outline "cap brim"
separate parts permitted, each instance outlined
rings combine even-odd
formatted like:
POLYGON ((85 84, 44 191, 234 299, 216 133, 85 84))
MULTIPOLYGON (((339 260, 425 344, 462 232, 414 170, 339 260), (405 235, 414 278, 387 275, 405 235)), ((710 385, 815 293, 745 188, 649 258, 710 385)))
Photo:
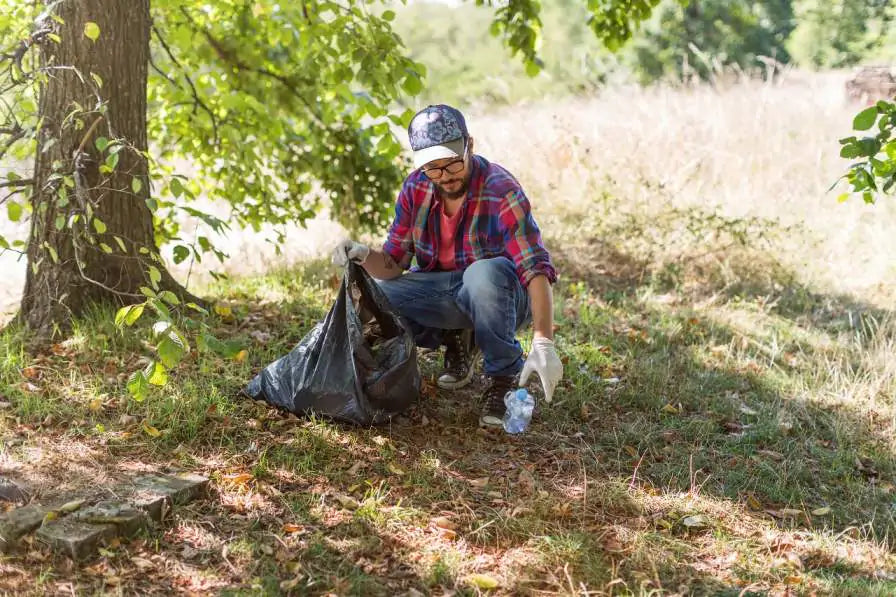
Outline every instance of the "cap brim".
POLYGON ((432 161, 441 159, 461 157, 464 150, 464 139, 460 139, 444 144, 436 145, 413 152, 413 160, 415 168, 420 168, 432 161))

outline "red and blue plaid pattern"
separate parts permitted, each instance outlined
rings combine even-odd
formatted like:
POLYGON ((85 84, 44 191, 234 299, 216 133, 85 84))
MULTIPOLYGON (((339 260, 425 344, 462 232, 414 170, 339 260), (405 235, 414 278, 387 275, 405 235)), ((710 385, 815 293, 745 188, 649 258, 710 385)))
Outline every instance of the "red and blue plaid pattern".
MULTIPOLYGON (((502 167, 476 155, 473 159, 473 170, 466 198, 462 207, 464 211, 455 235, 455 264, 459 271, 478 260, 503 256, 508 258, 515 264, 517 275, 525 288, 536 275, 545 275, 552 284, 557 277, 548 252, 543 246, 540 231, 532 216, 529 202, 517 180, 502 167)), ((415 271, 435 271, 438 267, 439 225, 440 204, 434 183, 417 169, 405 180, 396 204, 395 216, 382 249, 403 268, 415 271)))

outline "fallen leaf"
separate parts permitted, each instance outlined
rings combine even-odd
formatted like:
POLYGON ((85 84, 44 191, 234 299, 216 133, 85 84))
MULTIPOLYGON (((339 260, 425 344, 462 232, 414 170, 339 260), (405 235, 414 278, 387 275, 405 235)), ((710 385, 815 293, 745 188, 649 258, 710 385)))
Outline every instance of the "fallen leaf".
POLYGON ((64 513, 69 513, 79 509, 85 502, 84 498, 70 501, 57 508, 58 511, 64 513))
POLYGON ((347 474, 351 476, 356 476, 364 465, 363 461, 359 461, 354 464, 348 469, 347 474))
POLYGON ((674 415, 679 413, 679 411, 674 405, 670 404, 665 404, 660 410, 665 413, 674 415))
POLYGON ((740 412, 743 414, 751 416, 757 416, 759 413, 755 410, 743 404, 740 408, 740 412))
POLYGON ((697 530, 707 528, 710 526, 709 522, 705 516, 701 515, 691 515, 684 517, 681 521, 682 525, 690 530, 697 530))
POLYGON ((779 510, 780 515, 784 517, 796 517, 802 515, 803 511, 797 509, 787 508, 779 510))
POLYGON ((811 511, 812 516, 825 516, 831 513, 831 507, 819 507, 811 511))
POLYGON ((28 366, 30 367, 26 367, 22 370, 22 374, 26 379, 35 380, 39 378, 40 374, 38 369, 32 366, 28 366))
POLYGON ((457 535, 456 531, 439 527, 437 530, 440 537, 450 540, 454 540, 457 535))
POLYGON ((439 516, 441 517, 436 517, 431 520, 432 524, 439 528, 451 530, 456 530, 457 526, 455 523, 448 518, 443 516, 439 516))
POLYGON ((220 477, 221 481, 229 484, 238 485, 244 485, 254 478, 254 475, 252 473, 245 472, 241 473, 236 473, 232 474, 224 475, 220 477))
POLYGON ((639 456, 638 450, 634 447, 630 445, 624 445, 623 448, 626 453, 631 457, 634 458, 638 458, 639 456))
POLYGON ((391 462, 387 464, 387 470, 392 473, 400 476, 406 474, 406 472, 398 466, 391 462))
POLYGON ((234 354, 233 360, 239 363, 244 362, 246 359, 248 355, 248 351, 245 349, 239 351, 235 356, 234 354))
POLYGON ((469 484, 474 487, 479 488, 486 487, 489 482, 489 477, 483 477, 481 478, 469 480, 469 484))
POLYGON ((53 521, 57 519, 59 515, 56 511, 51 511, 46 513, 43 519, 43 524, 46 524, 53 521))
POLYGON ((288 533, 297 533, 302 532, 305 528, 305 526, 292 523, 285 523, 282 528, 283 532, 288 533))
POLYGON ((487 574, 476 573, 468 575, 465 580, 470 584, 481 589, 494 589, 499 587, 500 585, 499 581, 493 577, 487 574))
POLYGON ((750 509, 757 511, 762 510, 762 505, 759 501, 752 493, 747 496, 747 504, 750 509))
POLYGON ((343 507, 350 510, 354 510, 358 508, 360 504, 356 499, 348 495, 336 494, 335 498, 340 504, 343 507))
POLYGON ((784 455, 778 452, 770 450, 765 449, 757 450, 757 453, 763 455, 776 461, 781 461, 785 459, 784 455))
POLYGON ((102 408, 102 398, 95 398, 89 401, 88 407, 91 412, 99 412, 102 408))
POLYGON ((142 428, 144 432, 152 437, 161 437, 161 432, 156 428, 144 421, 142 424, 142 428))
POLYGON ((281 581, 279 586, 281 590, 286 591, 292 590, 297 586, 301 579, 301 577, 298 577, 288 580, 281 581))

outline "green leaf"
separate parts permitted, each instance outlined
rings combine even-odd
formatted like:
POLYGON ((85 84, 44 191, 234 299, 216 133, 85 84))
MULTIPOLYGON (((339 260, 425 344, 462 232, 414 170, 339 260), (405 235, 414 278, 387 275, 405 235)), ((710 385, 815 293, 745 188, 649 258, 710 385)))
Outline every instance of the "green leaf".
POLYGON ((99 219, 95 217, 92 221, 93 226, 95 230, 98 234, 104 234, 107 229, 107 225, 99 219))
POLYGON ((179 264, 185 260, 190 256, 190 252, 189 248, 183 245, 176 245, 173 249, 173 260, 175 264, 179 264))
POLYGON ((148 273, 150 280, 153 289, 158 290, 158 284, 161 280, 162 277, 160 271, 154 266, 148 266, 148 273))
POLYGON ((179 178, 173 177, 169 183, 169 188, 171 192, 175 198, 179 198, 183 193, 184 189, 182 184, 179 178))
POLYGON ((123 253, 127 253, 127 249, 125 244, 122 238, 118 236, 114 236, 113 238, 114 238, 119 247, 123 253))
POLYGON ((525 65, 525 69, 527 76, 531 77, 535 77, 539 74, 541 70, 541 66, 537 62, 533 60, 534 61, 527 61, 525 65))
POLYGON ((422 81, 416 73, 411 72, 403 79, 402 87, 408 95, 414 96, 418 94, 422 91, 423 87, 422 81))
POLYGON ((168 290, 165 290, 159 293, 158 298, 169 304, 174 305, 180 304, 180 302, 176 295, 172 292, 168 290))
POLYGON ((164 386, 168 380, 168 376, 166 368, 160 362, 152 361, 144 370, 144 374, 149 384, 157 386, 164 386))
POLYGON ((100 34, 100 29, 98 25, 94 22, 89 21, 85 23, 84 30, 84 35, 90 39, 95 42, 98 38, 100 34))
POLYGON ((853 123, 853 129, 862 131, 870 129, 873 126, 877 119, 878 113, 878 107, 875 105, 864 110, 855 116, 853 123))
POLYGON ((20 220, 23 210, 22 206, 18 202, 9 201, 7 204, 7 213, 9 220, 13 222, 17 222, 20 220))
POLYGON ((185 353, 183 345, 177 334, 170 332, 159 343, 157 347, 157 352, 162 363, 169 368, 174 367, 181 360, 185 353))
POLYGON ((132 178, 131 187, 134 194, 139 194, 142 188, 142 180, 136 176, 132 178))
POLYGON ((391 10, 387 10, 382 13, 381 18, 386 21, 390 22, 394 20, 396 16, 395 12, 391 10))
POLYGON ((101 152, 105 151, 109 144, 109 139, 101 136, 95 140, 95 145, 97 149, 101 152))
POLYGON ((105 165, 110 170, 114 171, 118 164, 119 160, 119 155, 116 151, 116 153, 110 153, 107 157, 105 161, 105 165))
POLYGON ((102 241, 99 245, 100 249, 106 254, 111 254, 115 251, 114 250, 111 246, 103 242, 102 241))
POLYGON ((132 373, 127 383, 127 389, 134 399, 139 402, 144 400, 149 386, 148 381, 143 371, 137 371, 132 373))
POLYGON ((131 326, 139 319, 143 312, 145 307, 145 303, 140 303, 138 304, 128 305, 119 309, 115 317, 115 325, 120 328, 124 325, 131 326))

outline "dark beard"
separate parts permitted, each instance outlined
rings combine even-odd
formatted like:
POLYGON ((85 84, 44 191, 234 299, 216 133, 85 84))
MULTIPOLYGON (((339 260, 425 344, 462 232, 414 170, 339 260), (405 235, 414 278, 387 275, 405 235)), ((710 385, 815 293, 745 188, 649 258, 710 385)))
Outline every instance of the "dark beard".
POLYGON ((469 188, 470 176, 468 175, 462 182, 461 188, 457 191, 449 191, 440 184, 438 183, 434 183, 438 190, 441 198, 450 200, 459 198, 464 196, 469 188))

